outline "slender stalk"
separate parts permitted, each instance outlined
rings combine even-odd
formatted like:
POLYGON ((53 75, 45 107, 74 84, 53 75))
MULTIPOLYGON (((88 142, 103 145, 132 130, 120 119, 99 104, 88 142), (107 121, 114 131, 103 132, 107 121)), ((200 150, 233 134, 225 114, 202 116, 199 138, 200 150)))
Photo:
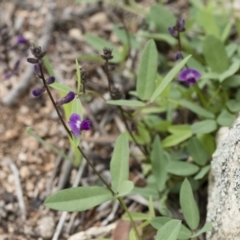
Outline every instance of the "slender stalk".
MULTIPOLYGON (((141 147, 137 142, 136 139, 133 134, 127 123, 126 116, 125 118, 124 112, 121 106, 118 106, 118 110, 119 109, 124 123, 130 135, 135 143, 139 148, 145 157, 146 155, 147 157, 147 153, 148 154, 146 150, 144 151, 141 147)), ((108 84, 108 89, 111 96, 112 97, 113 97, 112 88, 111 90, 112 81, 110 77, 108 67, 108 63, 109 63, 107 59, 104 66, 104 69, 107 76, 108 84)))
MULTIPOLYGON (((72 139, 72 135, 66 124, 63 119, 55 102, 52 95, 46 82, 46 80, 43 73, 42 65, 40 64, 38 64, 41 74, 41 78, 49 96, 54 107, 62 124, 67 132, 70 138, 72 139)), ((80 152, 86 160, 87 162, 90 166, 94 172, 99 178, 106 186, 112 194, 114 197, 115 193, 114 192, 108 184, 102 177, 95 168, 94 166, 88 158, 80 147, 79 145, 78 147, 77 147, 80 152)))
POLYGON ((141 240, 141 238, 138 232, 137 228, 133 219, 130 212, 129 211, 125 203, 121 197, 119 197, 117 198, 120 203, 126 212, 129 217, 131 223, 134 231, 135 233, 136 238, 139 240, 141 240))
POLYGON ((138 143, 135 137, 132 132, 127 123, 126 116, 125 118, 124 112, 121 106, 118 106, 118 108, 120 112, 124 123, 131 137, 135 143, 144 155, 147 156, 148 153, 146 149, 144 148, 143 150, 141 147, 138 143))
MULTIPOLYGON (((46 80, 44 76, 43 69, 41 64, 38 64, 39 70, 40 68, 41 78, 49 96, 54 107, 63 126, 67 132, 70 138, 72 139, 72 135, 70 131, 64 121, 55 102, 48 86, 46 82, 46 80)), ((105 180, 103 178, 99 172, 96 169, 92 163, 83 151, 79 145, 78 147, 77 147, 79 151, 86 160, 87 162, 94 172, 104 184, 114 197, 116 195, 115 193, 105 180)), ((130 212, 129 212, 127 207, 121 197, 117 198, 123 208, 127 213, 128 214, 130 219, 131 219, 131 223, 136 235, 137 239, 137 240, 141 240, 141 239, 138 233, 135 223, 132 218, 130 212)))

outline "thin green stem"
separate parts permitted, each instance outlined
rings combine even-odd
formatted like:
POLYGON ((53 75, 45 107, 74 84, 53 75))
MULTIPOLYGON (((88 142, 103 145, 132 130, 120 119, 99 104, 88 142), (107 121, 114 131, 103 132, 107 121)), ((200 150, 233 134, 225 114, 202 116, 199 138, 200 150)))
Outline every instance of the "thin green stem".
POLYGON ((137 240, 141 240, 141 238, 139 234, 135 223, 131 215, 131 214, 128 209, 125 203, 121 197, 119 197, 117 198, 120 203, 129 217, 131 223, 134 231, 135 233, 135 237, 136 235, 137 240))
POLYGON ((219 86, 212 97, 208 102, 207 106, 205 107, 208 109, 210 105, 218 94, 221 89, 221 86, 219 86))
POLYGON ((207 107, 208 103, 208 101, 204 94, 203 94, 201 89, 199 87, 197 83, 192 85, 194 86, 193 87, 198 96, 199 99, 203 107, 207 107))

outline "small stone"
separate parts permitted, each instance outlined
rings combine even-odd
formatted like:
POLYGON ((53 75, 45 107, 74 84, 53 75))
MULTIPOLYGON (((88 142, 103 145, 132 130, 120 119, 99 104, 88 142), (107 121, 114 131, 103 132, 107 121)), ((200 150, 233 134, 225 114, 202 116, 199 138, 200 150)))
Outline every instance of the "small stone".
POLYGON ((69 34, 70 36, 71 37, 77 40, 82 40, 83 39, 82 34, 82 32, 77 28, 73 28, 69 30, 69 34))
POLYGON ((43 217, 43 218, 39 220, 38 225, 39 232, 41 237, 45 238, 49 238, 52 237, 53 233, 54 233, 55 223, 53 217, 49 216, 45 217, 43 217))
POLYGON ((20 169, 20 175, 22 179, 25 179, 29 177, 30 176, 30 172, 28 167, 26 166, 22 166, 20 169))

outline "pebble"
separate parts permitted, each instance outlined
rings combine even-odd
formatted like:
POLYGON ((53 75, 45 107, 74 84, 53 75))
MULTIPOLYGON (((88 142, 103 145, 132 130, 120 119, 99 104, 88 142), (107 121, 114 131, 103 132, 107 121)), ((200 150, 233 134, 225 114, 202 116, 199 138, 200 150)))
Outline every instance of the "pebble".
POLYGON ((48 238, 52 237, 53 233, 54 233, 55 225, 53 217, 49 216, 47 216, 42 218, 41 218, 38 223, 38 227, 40 236, 44 238, 48 238))

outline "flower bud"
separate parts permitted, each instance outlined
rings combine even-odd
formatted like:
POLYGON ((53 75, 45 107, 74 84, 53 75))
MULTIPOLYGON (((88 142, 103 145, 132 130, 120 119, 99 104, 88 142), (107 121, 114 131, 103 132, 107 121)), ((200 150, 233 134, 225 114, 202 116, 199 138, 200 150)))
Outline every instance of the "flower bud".
POLYGON ((56 103, 58 106, 71 102, 75 97, 75 93, 71 91, 65 96, 65 97, 60 99, 56 101, 56 103))
POLYGON ((49 85, 55 82, 55 78, 56 77, 53 76, 49 77, 47 80, 46 78, 46 83, 49 85))
POLYGON ((43 85, 43 87, 32 90, 32 95, 36 97, 37 97, 41 96, 44 91, 45 91, 45 87, 43 85))

